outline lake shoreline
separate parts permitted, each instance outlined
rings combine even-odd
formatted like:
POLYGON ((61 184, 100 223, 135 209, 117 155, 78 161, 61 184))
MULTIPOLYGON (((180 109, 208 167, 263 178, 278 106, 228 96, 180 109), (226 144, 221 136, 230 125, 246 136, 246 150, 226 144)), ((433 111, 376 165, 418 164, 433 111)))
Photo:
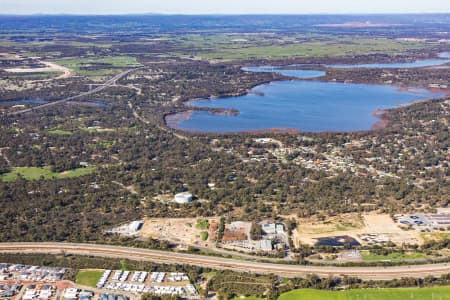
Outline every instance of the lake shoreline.
MULTIPOLYGON (((450 90, 438 88, 418 87, 411 87, 387 85, 373 82, 365 83, 341 82, 326 80, 327 71, 322 65, 314 66, 318 69, 310 69, 308 65, 302 66, 297 66, 293 69, 289 69, 295 65, 280 66, 265 65, 258 67, 249 66, 241 67, 241 71, 260 73, 270 73, 284 76, 281 78, 276 78, 258 83, 243 92, 220 96, 212 95, 207 98, 200 98, 188 99, 182 102, 185 107, 189 107, 187 115, 182 111, 169 113, 163 116, 163 121, 166 126, 187 132, 208 133, 214 133, 209 131, 193 130, 179 127, 181 123, 190 119, 195 111, 206 111, 216 115, 228 115, 237 116, 240 112, 236 109, 204 107, 200 106, 196 107, 193 103, 197 101, 227 98, 244 97, 250 95, 265 96, 264 92, 255 90, 259 87, 263 87, 272 83, 277 82, 302 81, 303 82, 307 81, 328 83, 381 86, 390 86, 396 88, 396 92, 420 95, 424 95, 424 99, 413 100, 406 103, 388 108, 376 108, 369 114, 378 121, 372 123, 370 129, 363 130, 375 130, 385 128, 390 122, 384 117, 386 110, 413 104, 419 101, 427 101, 434 98, 430 94, 450 95, 450 90), (297 69, 297 67, 304 67, 305 69, 297 69)), ((269 128, 268 129, 227 131, 217 131, 216 134, 220 133, 261 132, 272 132, 276 131, 291 132, 301 132, 302 130, 294 128, 269 128)), ((450 54, 447 52, 442 52, 438 54, 437 59, 443 59, 444 64, 450 61, 450 54)), ((330 130, 318 132, 349 132, 354 130, 335 131, 330 130)), ((418 60, 409 63, 419 63, 422 61, 418 60)), ((349 65, 348 67, 361 66, 363 65, 349 65)), ((317 131, 306 130, 302 132, 315 132, 317 131)), ((399 63, 393 63, 394 66, 399 63)), ((440 65, 433 65, 435 67, 440 65)))
MULTIPOLYGON (((318 131, 320 132, 302 130, 294 128, 276 127, 264 129, 218 132, 214 132, 198 130, 185 129, 178 126, 184 121, 189 120, 194 112, 201 111, 205 111, 210 112, 215 115, 229 115, 234 116, 239 115, 239 111, 234 109, 221 108, 221 109, 206 107, 189 107, 189 103, 201 100, 205 100, 238 97, 248 95, 253 95, 264 96, 263 92, 254 91, 255 88, 275 82, 304 81, 310 81, 330 83, 337 83, 335 82, 315 80, 308 80, 296 78, 292 78, 285 80, 273 80, 255 85, 244 93, 234 94, 227 96, 213 96, 209 98, 194 98, 183 101, 183 104, 190 109, 179 112, 172 112, 163 116, 164 124, 170 128, 193 134, 232 134, 245 133, 250 134, 279 133, 296 134, 301 132, 308 133, 323 133, 354 132, 380 130, 385 128, 391 123, 385 116, 386 111, 393 109, 397 109, 406 106, 441 98, 427 97, 423 99, 413 100, 407 103, 398 105, 385 109, 377 108, 369 114, 378 120, 372 124, 370 129, 364 130, 336 130, 318 131), (180 117, 174 117, 178 115, 180 117)), ((391 86, 396 87, 396 91, 403 93, 408 93, 420 95, 425 93, 416 90, 421 89, 432 94, 443 94, 446 96, 450 96, 450 90, 433 88, 391 86)), ((385 86, 373 83, 343 83, 345 84, 362 85, 385 86)))

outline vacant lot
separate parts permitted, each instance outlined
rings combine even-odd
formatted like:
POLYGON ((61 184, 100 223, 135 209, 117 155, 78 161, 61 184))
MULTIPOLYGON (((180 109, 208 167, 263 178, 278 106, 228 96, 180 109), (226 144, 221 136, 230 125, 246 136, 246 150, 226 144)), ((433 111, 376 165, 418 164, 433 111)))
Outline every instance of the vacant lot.
POLYGON ((80 270, 77 275, 76 278, 76 283, 82 285, 88 286, 95 287, 98 281, 101 277, 103 273, 103 270, 80 270))
POLYGON ((145 237, 150 237, 187 245, 194 245, 207 247, 210 243, 208 243, 207 231, 208 225, 205 224, 218 224, 218 218, 210 218, 206 219, 192 218, 148 218, 144 220, 144 224, 141 230, 141 234, 145 237))
POLYGON ((297 229, 293 231, 293 239, 297 247, 300 243, 307 244, 314 244, 317 238, 346 234, 351 235, 352 232, 356 232, 364 227, 364 223, 360 215, 354 214, 346 214, 338 216, 326 218, 325 220, 320 220, 315 217, 298 219, 298 225, 297 229))
POLYGON ((16 181, 19 175, 28 180, 39 180, 41 177, 45 179, 53 179, 51 178, 62 179, 73 178, 82 176, 90 174, 95 171, 95 167, 91 166, 92 167, 85 167, 59 173, 52 171, 50 167, 17 167, 13 168, 10 172, 4 174, 0 177, 2 181, 7 182, 11 182, 16 181))
POLYGON ((436 287, 434 288, 409 288, 387 289, 371 289, 343 291, 330 291, 308 290, 305 289, 293 291, 280 295, 279 300, 344 300, 402 300, 410 299, 431 300, 439 299, 440 300, 450 300, 450 287, 436 287))
POLYGON ((359 241, 363 245, 367 244, 367 241, 361 239, 361 236, 371 234, 383 236, 387 238, 391 241, 399 245, 403 243, 415 243, 420 244, 424 242, 418 231, 406 231, 401 229, 392 219, 388 214, 381 214, 371 213, 362 215, 354 214, 347 214, 340 216, 327 218, 324 220, 319 220, 316 218, 298 219, 298 225, 297 229, 293 231, 293 241, 297 247, 300 243, 314 245, 318 238, 347 235, 352 237, 359 241))
POLYGON ((51 62, 39 61, 41 64, 45 65, 45 67, 35 68, 24 67, 16 68, 12 68, 4 69, 6 72, 15 73, 63 73, 55 79, 62 79, 70 77, 72 74, 71 70, 68 68, 51 62))

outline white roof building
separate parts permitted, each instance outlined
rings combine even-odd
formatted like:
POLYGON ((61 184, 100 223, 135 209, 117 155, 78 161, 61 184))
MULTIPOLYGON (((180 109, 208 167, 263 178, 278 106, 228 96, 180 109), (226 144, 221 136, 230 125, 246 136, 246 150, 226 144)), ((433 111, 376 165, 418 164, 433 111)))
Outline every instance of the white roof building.
POLYGON ((264 239, 259 242, 259 249, 263 251, 271 251, 273 250, 272 245, 272 244, 271 240, 264 239))
POLYGON ((267 223, 262 225, 262 229, 265 234, 277 234, 284 233, 284 228, 282 224, 278 223, 267 223))

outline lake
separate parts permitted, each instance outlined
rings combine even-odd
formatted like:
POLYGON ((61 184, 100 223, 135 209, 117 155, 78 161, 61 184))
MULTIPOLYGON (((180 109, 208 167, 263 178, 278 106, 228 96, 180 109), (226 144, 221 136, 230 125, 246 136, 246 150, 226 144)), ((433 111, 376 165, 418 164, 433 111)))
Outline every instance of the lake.
POLYGON ((281 68, 283 67, 267 66, 261 66, 259 67, 246 67, 242 68, 243 71, 261 73, 275 73, 280 74, 285 76, 294 77, 301 79, 316 78, 326 75, 326 71, 314 70, 307 70, 285 69, 281 68))
MULTIPOLYGON (((435 98, 443 96, 423 89, 410 89, 406 91, 400 91, 397 87, 381 85, 355 84, 309 81, 298 81, 294 80, 273 82, 255 87, 249 94, 241 96, 189 101, 187 106, 217 109, 225 109, 225 113, 218 114, 207 110, 185 112, 166 116, 166 123, 173 128, 189 131, 225 133, 277 129, 292 129, 311 132, 336 131, 355 131, 372 129, 376 123, 380 121, 374 114, 377 110, 388 109, 422 99, 435 98), (238 113, 226 113, 226 109, 240 112, 238 113)), ((441 65, 450 62, 450 53, 439 53, 439 58, 403 63, 376 64, 338 65, 326 65, 333 68, 412 68, 441 65)), ((271 72, 301 79, 317 78, 325 75, 326 71, 314 70, 294 70, 273 66, 244 67, 242 71, 257 72, 271 72)))
POLYGON ((399 91, 397 87, 380 85, 335 83, 327 82, 291 80, 293 81, 277 81, 255 87, 250 94, 241 96, 191 101, 186 104, 192 107, 199 107, 233 109, 239 111, 238 115, 217 114, 204 110, 177 114, 166 117, 166 121, 169 126, 188 131, 211 132, 225 133, 273 129, 293 129, 310 132, 337 131, 348 131, 369 130, 379 120, 372 114, 379 109, 387 109, 422 99, 443 96, 421 89, 414 89, 410 91, 399 91))
POLYGON ((433 59, 419 60, 411 62, 397 63, 382 63, 360 64, 347 64, 349 65, 344 64, 326 65, 324 66, 331 68, 390 68, 410 68, 429 67, 442 65, 450 62, 450 53, 446 52, 439 54, 439 58, 433 59))

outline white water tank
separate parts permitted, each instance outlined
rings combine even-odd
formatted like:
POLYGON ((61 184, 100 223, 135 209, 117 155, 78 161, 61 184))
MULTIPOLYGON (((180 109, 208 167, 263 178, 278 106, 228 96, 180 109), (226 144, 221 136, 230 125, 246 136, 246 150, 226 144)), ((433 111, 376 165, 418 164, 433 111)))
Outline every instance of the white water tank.
POLYGON ((177 203, 183 204, 191 202, 193 199, 193 197, 191 193, 187 192, 182 192, 184 193, 179 193, 175 195, 174 200, 177 203))

